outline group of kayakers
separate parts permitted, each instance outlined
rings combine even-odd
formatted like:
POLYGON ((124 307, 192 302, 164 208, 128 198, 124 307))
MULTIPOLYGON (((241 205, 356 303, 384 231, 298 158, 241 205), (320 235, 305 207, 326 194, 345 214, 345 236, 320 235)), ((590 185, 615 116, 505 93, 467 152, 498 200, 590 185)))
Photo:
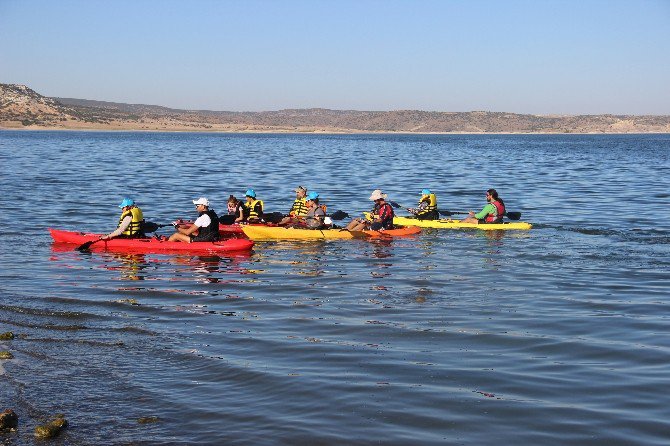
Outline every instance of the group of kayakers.
MULTIPOLYGON (((246 190, 244 203, 231 194, 227 202, 227 215, 221 217, 212 209, 208 198, 201 197, 193 201, 199 216, 191 225, 181 225, 173 222, 176 232, 169 237, 169 241, 191 242, 196 241, 219 241, 219 224, 268 223, 283 226, 310 229, 324 229, 333 227, 332 220, 327 215, 327 207, 319 203, 319 194, 300 185, 295 191, 296 197, 287 215, 271 223, 266 218, 263 201, 257 198, 256 192, 252 189, 246 190)), ((352 231, 393 229, 394 207, 400 207, 396 202, 387 202, 387 194, 376 188, 368 198, 375 203, 369 219, 355 218, 343 229, 352 231)), ((122 210, 117 229, 111 233, 100 237, 104 240, 117 237, 130 238, 145 237, 145 223, 142 211, 131 198, 125 198, 119 206, 122 210)), ((479 212, 470 211, 462 222, 479 224, 500 223, 505 215, 505 205, 495 189, 486 190, 487 205, 479 212)), ((415 218, 422 220, 439 220, 436 195, 429 189, 423 189, 416 208, 406 208, 415 218)))

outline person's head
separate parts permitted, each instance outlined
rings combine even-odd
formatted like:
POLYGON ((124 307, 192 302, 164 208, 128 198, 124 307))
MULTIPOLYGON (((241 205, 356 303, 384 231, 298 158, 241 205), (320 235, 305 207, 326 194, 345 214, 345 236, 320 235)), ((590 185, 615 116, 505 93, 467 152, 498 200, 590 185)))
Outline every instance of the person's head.
POLYGON ((369 198, 371 200, 377 203, 383 201, 387 198, 387 194, 383 193, 381 190, 377 189, 378 190, 374 190, 369 198))
POLYGON ((193 204, 194 204, 198 212, 203 212, 207 211, 210 205, 210 203, 207 198, 203 197, 201 197, 196 200, 193 200, 193 204))
POLYGON ((228 199, 227 202, 229 204, 236 205, 239 201, 235 196, 231 194, 228 199))
POLYGON ((498 194, 496 190, 494 189, 488 189, 486 192, 486 198, 488 202, 496 200, 495 201, 499 200, 498 194))
POLYGON ((299 187, 295 189, 296 195, 296 196, 298 199, 306 197, 307 191, 307 189, 303 186, 299 186, 299 187))
POLYGON ((254 190, 252 189, 248 189, 245 193, 245 197, 247 201, 251 201, 255 199, 256 198, 256 194, 254 190))
POLYGON ((135 206, 135 201, 130 198, 124 198, 119 206, 123 211, 125 211, 135 206))
POLYGON ((319 194, 315 192, 311 191, 313 192, 309 192, 306 196, 306 203, 310 206, 313 204, 318 204, 319 198, 319 194))
POLYGON ((422 189, 421 193, 421 197, 420 202, 425 202, 423 201, 429 202, 430 200, 431 191, 428 189, 422 189))

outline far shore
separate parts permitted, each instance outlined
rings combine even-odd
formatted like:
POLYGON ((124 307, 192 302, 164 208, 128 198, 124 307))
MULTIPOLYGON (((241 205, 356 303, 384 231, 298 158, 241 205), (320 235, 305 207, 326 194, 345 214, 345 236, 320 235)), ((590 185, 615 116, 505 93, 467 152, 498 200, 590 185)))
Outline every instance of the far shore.
POLYGON ((637 131, 623 132, 606 132, 600 131, 584 132, 566 131, 544 132, 429 132, 395 131, 358 130, 346 129, 313 129, 309 128, 299 129, 273 128, 250 128, 246 126, 242 128, 218 129, 197 127, 193 128, 164 128, 156 127, 148 128, 124 127, 120 126, 110 127, 83 127, 41 126, 0 126, 0 131, 66 131, 89 132, 126 132, 149 133, 200 133, 243 134, 289 134, 348 135, 478 135, 633 135, 656 134, 670 134, 670 132, 641 132, 637 131))

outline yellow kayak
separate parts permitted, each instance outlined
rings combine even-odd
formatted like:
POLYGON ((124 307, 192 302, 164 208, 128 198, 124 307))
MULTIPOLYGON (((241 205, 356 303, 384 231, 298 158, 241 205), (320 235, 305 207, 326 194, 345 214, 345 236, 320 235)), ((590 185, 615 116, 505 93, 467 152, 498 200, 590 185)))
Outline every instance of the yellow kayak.
POLYGON ((420 220, 410 217, 404 217, 394 216, 394 224, 399 225, 413 225, 425 228, 454 229, 468 229, 491 230, 528 230, 532 228, 532 224, 525 222, 511 222, 484 224, 468 223, 464 223, 458 220, 445 219, 433 220, 420 220))
POLYGON ((337 229, 326 229, 320 230, 264 226, 250 225, 246 225, 241 228, 246 236, 252 240, 271 240, 275 239, 286 240, 314 240, 337 239, 370 238, 381 238, 411 235, 419 233, 422 230, 416 226, 380 231, 352 231, 337 229))

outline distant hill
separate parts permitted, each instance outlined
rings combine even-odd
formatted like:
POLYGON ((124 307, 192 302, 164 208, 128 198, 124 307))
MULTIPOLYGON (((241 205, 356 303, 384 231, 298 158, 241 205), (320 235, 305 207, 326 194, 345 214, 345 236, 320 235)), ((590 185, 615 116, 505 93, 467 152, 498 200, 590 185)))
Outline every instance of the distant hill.
POLYGON ((129 104, 70 98, 51 98, 42 96, 24 85, 0 84, 0 128, 132 130, 185 131, 259 132, 321 132, 344 133, 371 132, 432 133, 670 133, 670 116, 599 115, 549 116, 480 111, 464 112, 433 112, 410 110, 388 111, 364 111, 317 109, 292 109, 262 112, 241 112, 173 109, 154 105, 129 104))

